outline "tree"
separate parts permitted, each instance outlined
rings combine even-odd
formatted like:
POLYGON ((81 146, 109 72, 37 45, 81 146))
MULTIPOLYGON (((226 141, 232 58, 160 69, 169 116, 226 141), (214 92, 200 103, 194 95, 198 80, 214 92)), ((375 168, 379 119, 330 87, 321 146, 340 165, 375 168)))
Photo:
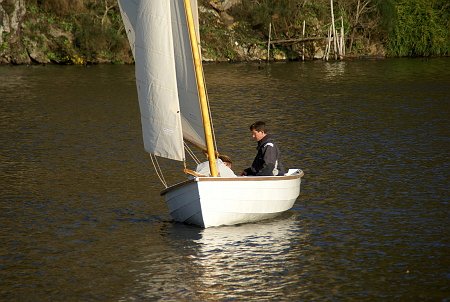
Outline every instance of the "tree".
POLYGON ((448 5, 445 1, 427 0, 398 0, 395 6, 395 12, 396 14, 394 22, 389 38, 389 54, 395 56, 427 56, 448 54, 450 46, 449 22, 443 18, 448 17, 448 5))

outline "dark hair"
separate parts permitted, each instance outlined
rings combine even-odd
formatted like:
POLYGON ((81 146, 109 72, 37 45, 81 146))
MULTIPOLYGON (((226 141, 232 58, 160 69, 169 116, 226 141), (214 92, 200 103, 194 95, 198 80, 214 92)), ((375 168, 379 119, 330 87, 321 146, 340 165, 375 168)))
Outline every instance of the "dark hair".
POLYGON ((257 130, 255 131, 267 133, 268 131, 267 126, 266 128, 266 123, 263 121, 258 121, 250 125, 250 131, 257 130))
POLYGON ((221 154, 220 156, 219 154, 219 160, 220 158, 223 162, 227 162, 231 164, 232 164, 232 161, 230 157, 226 155, 221 154))

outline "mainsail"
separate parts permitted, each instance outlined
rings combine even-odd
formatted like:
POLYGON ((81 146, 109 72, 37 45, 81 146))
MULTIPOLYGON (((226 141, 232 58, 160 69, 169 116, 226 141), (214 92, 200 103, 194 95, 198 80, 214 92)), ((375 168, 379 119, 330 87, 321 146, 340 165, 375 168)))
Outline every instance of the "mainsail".
MULTIPOLYGON (((183 0, 154 1, 144 0, 119 0, 119 5, 127 34, 136 64, 136 78, 143 136, 145 150, 150 153, 170 159, 185 160, 183 138, 205 149, 204 133, 199 102, 192 55, 186 22, 183 0)), ((192 0, 196 29, 198 38, 198 27, 197 0, 192 0)))

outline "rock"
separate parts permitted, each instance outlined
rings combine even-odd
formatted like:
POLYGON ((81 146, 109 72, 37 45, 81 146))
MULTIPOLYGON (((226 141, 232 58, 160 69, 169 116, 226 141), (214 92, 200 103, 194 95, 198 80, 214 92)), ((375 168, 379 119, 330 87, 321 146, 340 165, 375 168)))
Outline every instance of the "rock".
POLYGON ((234 18, 225 11, 235 5, 241 2, 240 0, 232 0, 220 1, 214 0, 216 1, 210 1, 209 3, 219 14, 222 22, 228 27, 232 27, 234 23, 234 18))
POLYGON ((316 47, 314 54, 314 59, 323 59, 324 57, 324 52, 322 48, 318 47, 316 47))
POLYGON ((283 61, 287 60, 287 57, 285 53, 281 51, 277 51, 277 52, 273 54, 273 59, 276 61, 283 61))
POLYGON ((50 61, 46 54, 42 52, 41 48, 39 47, 37 42, 35 41, 30 41, 30 43, 27 48, 27 51, 29 56, 34 63, 39 63, 43 64, 50 63, 50 61))
POLYGON ((212 7, 217 10, 221 12, 229 9, 233 6, 237 4, 241 3, 241 0, 213 0, 209 2, 212 7))
POLYGON ((25 5, 25 0, 0 0, 0 55, 2 62, 17 64, 29 63, 30 60, 25 48, 21 42, 21 25, 26 12, 25 5), (7 39, 4 39, 5 35, 7 39))

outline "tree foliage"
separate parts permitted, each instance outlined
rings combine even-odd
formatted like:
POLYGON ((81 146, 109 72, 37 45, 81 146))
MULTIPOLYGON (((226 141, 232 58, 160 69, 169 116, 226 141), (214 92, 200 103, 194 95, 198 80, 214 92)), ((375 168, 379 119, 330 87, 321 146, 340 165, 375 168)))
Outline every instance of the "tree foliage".
POLYGON ((389 53, 394 56, 421 56, 444 55, 449 54, 450 48, 450 29, 449 25, 450 5, 447 0, 397 0, 395 6, 395 15, 389 37, 388 45, 389 53))
POLYGON ((47 43, 50 45, 41 45, 43 49, 49 48, 48 52, 51 60, 60 63, 79 63, 101 61, 109 62, 120 61, 129 61, 129 46, 123 31, 123 25, 119 13, 117 0, 27 0, 28 20, 34 19, 35 24, 40 25, 27 27, 29 31, 36 31, 30 33, 30 37, 39 37, 45 32, 56 32, 51 30, 57 28, 68 33, 64 35, 64 41, 60 42, 62 37, 50 37, 51 41, 47 43))
POLYGON ((250 24, 252 28, 260 30, 267 35, 270 22, 274 29, 274 33, 275 37, 281 39, 299 37, 302 35, 303 21, 305 20, 310 25, 314 25, 308 29, 310 34, 315 35, 317 29, 321 30, 319 20, 325 20, 329 15, 329 0, 295 0, 283 1, 262 0, 258 1, 244 1, 239 5, 233 8, 231 12, 240 22, 245 22, 250 24))

